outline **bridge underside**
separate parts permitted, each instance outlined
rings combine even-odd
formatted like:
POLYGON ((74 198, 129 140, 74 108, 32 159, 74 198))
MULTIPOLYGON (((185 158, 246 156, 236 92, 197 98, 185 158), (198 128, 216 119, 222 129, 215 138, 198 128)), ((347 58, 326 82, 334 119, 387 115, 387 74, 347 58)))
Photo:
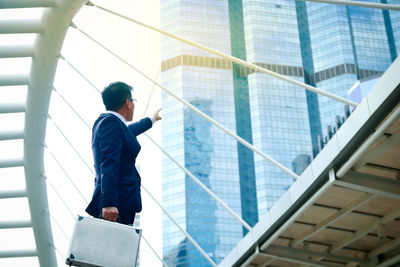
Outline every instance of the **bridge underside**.
POLYGON ((400 103, 400 60, 397 59, 336 134, 303 174, 280 200, 259 222, 247 236, 242 240, 222 263, 222 266, 387 266, 400 262, 400 103))

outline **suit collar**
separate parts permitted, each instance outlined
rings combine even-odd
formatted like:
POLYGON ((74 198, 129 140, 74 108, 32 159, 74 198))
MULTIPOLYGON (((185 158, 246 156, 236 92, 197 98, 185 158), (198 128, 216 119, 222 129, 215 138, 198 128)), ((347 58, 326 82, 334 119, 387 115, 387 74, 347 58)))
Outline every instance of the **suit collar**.
POLYGON ((108 111, 103 112, 106 114, 112 114, 119 118, 126 126, 126 124, 127 123, 124 117, 120 114, 116 112, 107 110, 108 111))

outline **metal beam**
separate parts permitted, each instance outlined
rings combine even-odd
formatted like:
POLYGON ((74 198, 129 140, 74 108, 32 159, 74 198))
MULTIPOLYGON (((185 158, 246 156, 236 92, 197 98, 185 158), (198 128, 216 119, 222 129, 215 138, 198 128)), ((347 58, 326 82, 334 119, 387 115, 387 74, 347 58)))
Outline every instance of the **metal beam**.
MULTIPOLYGON (((272 257, 261 251, 260 251, 258 247, 256 247, 256 257, 253 259, 257 259, 257 263, 253 263, 252 265, 261 266, 267 266, 276 260, 276 257, 272 257)), ((251 261, 247 264, 245 263, 249 261, 247 261, 240 266, 250 266, 249 264, 251 264, 251 261)))
POLYGON ((254 265, 250 263, 256 258, 259 253, 259 251, 258 247, 256 247, 254 253, 251 254, 244 263, 241 264, 242 267, 247 266, 254 265))
POLYGON ((260 246, 260 250, 264 251, 268 247, 275 241, 275 239, 279 237, 291 224, 295 222, 296 218, 315 203, 315 201, 329 189, 332 185, 335 179, 334 169, 330 169, 329 172, 329 180, 314 194, 299 208, 296 211, 293 215, 280 226, 278 230, 277 230, 260 246))
POLYGON ((11 198, 18 198, 27 197, 27 193, 26 190, 8 190, 4 191, 0 191, 0 199, 11 198))
POLYGON ((294 249, 287 247, 278 246, 274 245, 270 245, 267 249, 263 251, 263 255, 286 261, 295 263, 300 264, 304 264, 308 266, 327 267, 332 267, 337 266, 337 265, 321 262, 309 260, 309 259, 302 249, 300 254, 299 252, 294 249))
POLYGON ((36 36, 34 47, 34 56, 32 60, 26 106, 24 144, 25 180, 36 247, 40 265, 43 266, 57 266, 57 262, 48 210, 47 186, 44 177, 44 147, 49 105, 59 55, 68 29, 72 19, 84 4, 87 0, 57 0, 57 8, 49 8, 44 11, 40 22, 35 22, 37 32, 40 28, 43 33, 36 36))
POLYGON ((22 159, 3 159, 1 160, 0 161, 0 168, 6 168, 15 167, 19 167, 24 166, 24 160, 22 159))
POLYGON ((375 229, 381 225, 389 222, 400 216, 400 209, 396 209, 391 212, 375 222, 375 223, 370 224, 366 225, 359 230, 358 231, 347 238, 346 238, 334 245, 330 248, 330 252, 332 253, 353 242, 357 240, 375 229))
POLYGON ((391 10, 395 10, 400 11, 400 5, 390 4, 385 4, 369 2, 361 1, 340 0, 301 0, 303 1, 316 2, 330 4, 344 5, 371 8, 382 9, 391 10))
POLYGON ((0 75, 0 86, 7 86, 24 85, 28 85, 29 83, 29 76, 26 74, 20 74, 18 75, 0 75))
POLYGON ((0 141, 7 140, 23 139, 24 137, 24 131, 22 128, 21 130, 7 131, 0 131, 0 141))
POLYGON ((400 262, 400 254, 397 255, 391 258, 386 260, 378 265, 378 267, 395 266, 395 264, 400 262))
POLYGON ((53 0, 2 0, 0 3, 0 9, 21 8, 45 7, 55 7, 56 5, 55 1, 53 0))
POLYGON ((0 34, 10 34, 31 33, 41 33, 43 32, 43 28, 41 24, 41 21, 36 19, 27 19, 25 20, 0 20, 0 34))
POLYGON ((29 250, 14 250, 4 251, 0 251, 0 258, 8 258, 25 257, 33 257, 38 256, 37 250, 33 249, 29 250))
POLYGON ((386 129, 392 125, 400 116, 400 107, 398 106, 386 119, 376 130, 353 154, 348 161, 345 162, 336 173, 336 176, 340 178, 344 176, 365 154, 372 145, 385 133, 386 129))
POLYGON ((0 114, 7 113, 18 113, 25 112, 25 103, 3 103, 1 104, 0 105, 0 114))
MULTIPOLYGON (((304 260, 309 259, 312 257, 317 257, 326 259, 330 259, 334 261, 343 262, 356 262, 360 264, 364 264, 368 262, 367 260, 357 258, 338 255, 333 254, 329 253, 320 252, 309 250, 299 249, 291 247, 280 246, 276 245, 270 245, 264 252, 268 254, 277 256, 282 257, 286 257, 295 258, 299 260, 304 260)), ((317 264, 322 264, 322 262, 318 262, 317 264)))
POLYGON ((260 264, 262 266, 267 266, 272 263, 276 260, 276 258, 265 255, 264 256, 268 257, 268 259, 260 264))
POLYGON ((14 45, 12 46, 0 46, 0 58, 7 58, 26 57, 32 57, 33 55, 33 46, 29 45, 14 45))
POLYGON ((396 199, 400 199, 400 181, 379 176, 369 174, 350 171, 343 177, 335 181, 335 184, 348 188, 373 194, 396 199))
POLYGON ((0 221, 0 229, 6 229, 23 228, 27 228, 32 227, 32 223, 30 220, 26 220, 24 221, 0 221))
POLYGON ((355 209, 364 204, 373 198, 374 196, 370 194, 363 194, 363 195, 350 203, 349 205, 325 219, 321 222, 313 227, 312 228, 296 238, 290 244, 294 246, 297 245, 304 240, 308 238, 322 230, 329 225, 334 223, 355 209))
POLYGON ((361 157, 359 160, 352 168, 356 170, 362 167, 368 162, 370 162, 386 151, 388 149, 397 144, 400 140, 400 131, 398 131, 398 132, 388 136, 386 138, 383 142, 373 148, 372 151, 368 151, 365 156, 361 157))
POLYGON ((371 259, 372 258, 382 253, 384 253, 393 248, 399 245, 400 243, 400 237, 397 237, 397 238, 388 242, 381 246, 376 248, 368 253, 367 258, 371 259))
POLYGON ((395 174, 396 174, 400 173, 400 168, 391 167, 389 166, 385 166, 369 162, 365 164, 365 167, 373 169, 382 170, 387 172, 391 172, 395 174))

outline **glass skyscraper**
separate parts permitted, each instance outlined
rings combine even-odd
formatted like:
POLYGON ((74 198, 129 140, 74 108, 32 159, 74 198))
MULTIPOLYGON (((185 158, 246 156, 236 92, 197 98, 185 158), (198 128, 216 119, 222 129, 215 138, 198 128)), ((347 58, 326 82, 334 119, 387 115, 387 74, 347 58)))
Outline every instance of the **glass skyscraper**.
MULTIPOLYGON (((215 193, 237 213, 241 216, 241 204, 238 157, 236 141, 167 94, 163 93, 162 97, 163 115, 163 129, 162 142, 165 149, 176 159, 215 193)), ((162 38, 162 84, 209 116, 222 123, 232 131, 236 132, 235 104, 231 63, 192 47, 168 38, 162 38)), ((164 156, 162 165, 163 181, 163 205, 177 221, 196 241, 214 261, 220 262, 242 237, 242 227, 236 220, 201 189, 170 160, 164 156)), ((227 53, 231 54, 228 1, 186 1, 175 0, 161 2, 161 20, 162 28, 168 31, 227 53)), ((163 221, 163 247, 164 259, 172 265, 187 266, 198 266, 209 265, 205 259, 165 215, 163 221)))
MULTIPOLYGON (((307 3, 307 9, 309 24, 309 28, 314 65, 314 71, 313 80, 319 88, 343 97, 347 97, 347 92, 357 80, 365 79, 373 76, 382 74, 390 65, 392 61, 398 55, 392 55, 390 47, 395 40, 388 41, 388 36, 394 36, 390 26, 390 19, 385 22, 385 11, 377 9, 353 7, 336 5, 324 5, 313 3, 307 3)), ((322 130, 326 131, 328 125, 334 125, 335 115, 343 115, 343 104, 324 97, 318 97, 321 116, 322 130)))
MULTIPOLYGON (((254 145, 290 169, 300 173, 309 164, 311 151, 310 127, 308 122, 307 99, 305 90, 289 83, 261 73, 252 73, 248 75, 250 105, 253 139, 254 145)), ((297 23, 296 6, 294 1, 245 1, 243 3, 243 11, 246 45, 247 61, 257 64, 300 81, 304 81, 303 75, 301 51, 297 23)), ((255 173, 259 214, 265 214, 290 186, 294 179, 275 166, 259 156, 255 154, 255 173)))
MULTIPOLYGON (((395 12, 372 9, 287 0, 231 0, 225 1, 161 0, 161 25, 164 30, 322 89, 344 97, 356 81, 369 79, 381 75, 396 57, 399 52, 400 16, 395 12)), ((288 83, 228 61, 167 37, 162 37, 162 84, 167 88, 222 124, 299 175, 317 154, 327 135, 328 127, 333 134, 337 125, 343 122, 346 110, 344 104, 312 93, 288 83)), ((272 206, 293 183, 293 178, 243 146, 166 93, 162 93, 163 114, 162 139, 164 148, 177 160, 214 192, 252 227, 272 206)), ((247 232, 238 222, 200 188, 168 158, 163 157, 163 204, 171 215, 197 242, 213 261, 219 263, 247 232)), ((207 262, 168 217, 163 218, 163 257, 171 266, 208 266, 207 262)), ((400 3, 393 0, 382 0, 376 2, 400 3)))

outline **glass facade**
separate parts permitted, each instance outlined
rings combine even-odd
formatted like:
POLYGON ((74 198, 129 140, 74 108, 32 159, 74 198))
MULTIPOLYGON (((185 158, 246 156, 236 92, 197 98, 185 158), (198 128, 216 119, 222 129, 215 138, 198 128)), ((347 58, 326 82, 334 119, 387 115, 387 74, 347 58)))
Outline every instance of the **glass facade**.
MULTIPOLYGON (((392 55, 392 59, 395 59, 400 53, 400 13, 397 11, 384 11, 383 10, 384 14, 389 14, 389 18, 386 17, 385 23, 388 25, 389 31, 389 37, 388 37, 391 47, 392 55), (392 33, 390 33, 390 30, 392 30, 392 33)), ((400 4, 400 0, 382 0, 382 3, 395 4, 399 5, 400 4)))
MULTIPOLYGON (((240 195, 242 210, 242 218, 251 226, 255 225, 258 220, 258 207, 256 195, 256 184, 254 160, 253 152, 238 142, 238 152, 240 187, 240 195)), ((249 95, 249 87, 248 80, 246 75, 241 75, 241 66, 235 63, 233 65, 233 82, 235 101, 235 108, 236 126, 237 134, 251 144, 253 139, 251 130, 252 128, 249 95)), ((242 0, 230 0, 229 5, 230 27, 231 39, 232 55, 246 61, 246 53, 243 14, 242 0)), ((244 234, 247 234, 247 229, 243 228, 244 234)))
MULTIPOLYGON (((179 103, 164 92, 162 96, 163 116, 162 126, 163 130, 162 142, 165 149, 240 216, 241 216, 241 206, 238 155, 236 141, 202 118, 198 114, 179 103)), ((232 66, 200 50, 165 37, 162 40, 162 58, 166 60, 177 57, 177 64, 164 64, 162 75, 162 84, 184 99, 234 132, 236 132, 235 105, 232 66)), ((221 262, 243 236, 242 227, 230 214, 210 197, 168 158, 163 157, 163 205, 177 222, 190 234, 213 261, 221 262)), ((229 12, 228 2, 222 1, 162 1, 161 20, 163 29, 186 38, 229 54, 231 53, 229 26, 229 12)), ((163 224, 163 251, 166 262, 172 266, 209 266, 208 262, 170 220, 164 215, 163 224)))
MULTIPOLYGON (((310 126, 308 122, 308 115, 307 98, 305 90, 288 83, 267 75, 258 73, 248 74, 253 142, 255 146, 290 169, 300 174, 310 161, 311 149, 310 126)), ((243 0, 243 12, 246 42, 247 61, 265 64, 279 64, 278 72, 283 72, 283 68, 294 67, 302 68, 302 60, 295 1, 251 1, 243 0)), ((268 162, 259 155, 255 155, 255 172, 259 215, 265 214, 290 186, 294 179, 272 164, 268 162)), ((303 77, 288 74, 287 76, 304 82, 303 77)))
MULTIPOLYGON (((309 2, 307 5, 308 17, 310 29, 311 42, 315 72, 322 72, 328 69, 344 66, 344 71, 332 75, 316 83, 317 87, 340 96, 347 98, 347 92, 357 80, 367 79, 382 73, 390 66, 392 59, 388 37, 392 35, 390 31, 390 19, 385 21, 384 11, 378 9, 357 7, 338 5, 329 5, 309 2)), ((344 116, 344 105, 341 103, 322 96, 318 96, 319 104, 321 115, 322 131, 326 135, 328 126, 335 126, 335 115, 344 116)), ((381 2, 379 1, 368 1, 371 2, 381 2)))
MULTIPOLYGON (((396 12, 311 2, 284 0, 229 0, 225 1, 161 0, 161 25, 164 30, 223 52, 346 98, 349 90, 358 80, 364 81, 378 77, 388 68, 399 52, 400 34, 400 15, 396 12)), ((313 93, 268 75, 259 73, 168 37, 162 37, 162 85, 169 89, 294 172, 300 175, 318 153, 329 126, 333 127, 345 114, 344 104, 313 93)), ((243 146, 169 95, 162 92, 163 114, 162 145, 180 164, 184 166, 226 203, 250 225, 254 225, 290 187, 294 179, 275 166, 243 146)), ((210 197, 167 157, 163 157, 163 205, 171 215, 196 241, 213 261, 219 264, 246 233, 242 226, 214 200, 210 197)), ((163 216, 163 257, 170 266, 210 266, 203 257, 167 216, 163 216)), ((382 3, 400 4, 400 0, 375 0, 382 3)))

